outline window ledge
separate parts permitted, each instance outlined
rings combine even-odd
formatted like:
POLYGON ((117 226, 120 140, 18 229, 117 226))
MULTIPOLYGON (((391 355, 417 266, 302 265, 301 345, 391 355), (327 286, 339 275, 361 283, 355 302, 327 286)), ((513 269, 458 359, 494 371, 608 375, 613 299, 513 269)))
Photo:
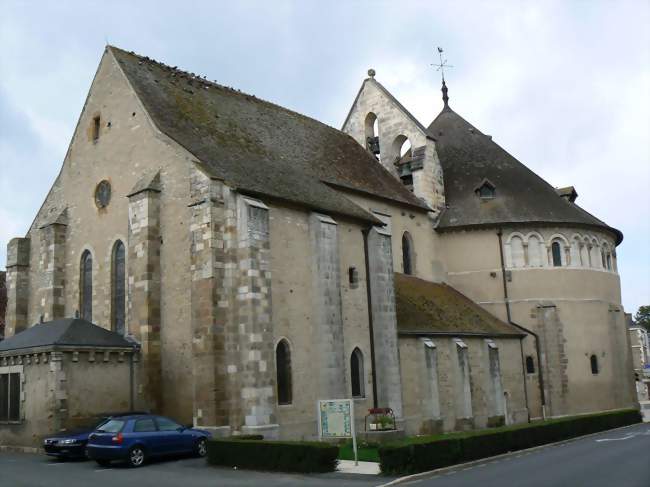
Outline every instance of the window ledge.
POLYGON ((0 421, 0 424, 3 425, 20 425, 24 423, 26 421, 22 420, 18 420, 20 421, 0 421))

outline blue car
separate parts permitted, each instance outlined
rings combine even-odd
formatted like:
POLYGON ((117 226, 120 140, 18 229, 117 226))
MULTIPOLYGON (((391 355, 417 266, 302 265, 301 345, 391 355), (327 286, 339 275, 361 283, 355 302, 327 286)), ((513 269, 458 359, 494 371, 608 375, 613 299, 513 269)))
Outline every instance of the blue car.
POLYGON ((89 435, 112 417, 119 417, 124 415, 145 414, 147 413, 139 412, 121 413, 105 413, 97 416, 86 424, 70 431, 53 434, 45 438, 43 442, 43 448, 46 455, 61 459, 83 459, 87 458, 86 447, 89 437, 89 435))
POLYGON ((149 414, 140 414, 111 418, 90 434, 87 446, 88 456, 102 466, 107 466, 114 460, 125 461, 132 467, 138 467, 144 464, 149 458, 173 455, 192 454, 201 457, 207 454, 207 440, 212 435, 206 431, 183 426, 168 418, 149 414))

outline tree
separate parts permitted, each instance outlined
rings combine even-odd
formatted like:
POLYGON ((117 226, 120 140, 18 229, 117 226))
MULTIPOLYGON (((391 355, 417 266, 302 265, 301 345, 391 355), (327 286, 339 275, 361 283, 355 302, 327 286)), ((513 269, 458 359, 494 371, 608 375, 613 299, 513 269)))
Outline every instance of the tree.
POLYGON ((650 305, 643 305, 645 306, 640 306, 637 312, 634 317, 635 323, 649 331, 650 331, 650 305))

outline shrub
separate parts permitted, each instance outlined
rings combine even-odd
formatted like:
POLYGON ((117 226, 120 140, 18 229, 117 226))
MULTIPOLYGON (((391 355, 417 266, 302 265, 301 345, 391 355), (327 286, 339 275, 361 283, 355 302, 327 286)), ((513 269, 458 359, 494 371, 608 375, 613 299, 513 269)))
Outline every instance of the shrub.
POLYGON ((638 410, 621 410, 611 412, 555 419, 527 424, 468 432, 461 432, 435 436, 410 438, 380 447, 379 452, 382 473, 403 474, 431 470, 478 459, 559 441, 640 422, 641 418, 638 410))
POLYGON ((208 463, 212 465, 235 467, 247 469, 305 473, 312 472, 328 472, 336 470, 339 448, 335 445, 316 442, 292 442, 228 439, 214 439, 208 441, 207 458, 208 463))

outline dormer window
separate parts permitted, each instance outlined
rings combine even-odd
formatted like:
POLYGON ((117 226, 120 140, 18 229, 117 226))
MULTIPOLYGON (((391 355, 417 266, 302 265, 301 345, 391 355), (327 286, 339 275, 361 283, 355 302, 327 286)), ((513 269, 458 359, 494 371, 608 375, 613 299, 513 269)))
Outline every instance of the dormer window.
POLYGON ((485 179, 475 190, 476 194, 482 199, 494 199, 496 196, 496 188, 489 180, 485 179))

